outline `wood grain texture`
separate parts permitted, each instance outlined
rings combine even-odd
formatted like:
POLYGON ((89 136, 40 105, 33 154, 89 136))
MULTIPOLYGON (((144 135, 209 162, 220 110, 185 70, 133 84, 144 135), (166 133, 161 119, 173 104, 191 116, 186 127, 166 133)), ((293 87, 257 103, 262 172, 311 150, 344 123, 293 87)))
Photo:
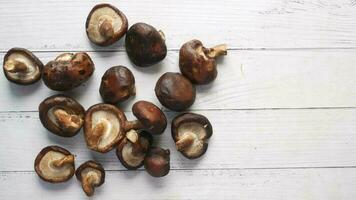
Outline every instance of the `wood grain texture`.
MULTIPOLYGON (((85 85, 67 93, 81 102, 85 108, 101 101, 98 91, 102 74, 110 67, 116 65, 127 65, 136 77, 137 96, 120 106, 126 113, 129 119, 134 119, 130 110, 133 103, 139 100, 147 100, 161 106, 153 93, 155 82, 166 71, 178 71, 178 50, 183 43, 194 38, 200 39, 208 46, 226 42, 230 49, 228 56, 219 61, 219 78, 211 85, 197 87, 197 99, 191 110, 207 116, 213 124, 214 134, 210 141, 207 153, 198 160, 187 160, 175 150, 169 127, 161 137, 155 138, 155 144, 171 150, 171 173, 162 179, 151 178, 144 170, 128 171, 119 163, 113 151, 104 155, 90 151, 85 145, 82 131, 75 138, 61 138, 50 133, 43 128, 38 118, 37 106, 44 98, 57 93, 46 88, 42 82, 26 87, 18 86, 8 82, 2 74, 0 78, 0 199, 81 199, 86 198, 75 178, 64 184, 52 185, 45 183, 38 178, 33 169, 34 158, 41 149, 49 145, 61 145, 76 155, 76 166, 90 159, 94 159, 102 163, 107 171, 106 183, 96 193, 93 199, 171 199, 312 200, 316 199, 331 200, 354 200, 356 195, 356 133, 356 66, 356 0, 252 0, 199 1, 179 0, 105 1, 117 6, 127 15, 130 25, 141 21, 149 23, 165 32, 169 52, 166 59, 158 65, 145 69, 134 67, 124 51, 123 40, 107 48, 100 48, 91 44, 85 34, 85 21, 90 9, 100 0, 31 0, 0 0, 0 59, 9 48, 17 46, 31 49, 45 64, 63 51, 89 51, 96 65, 95 75, 85 85)), ((170 120, 178 114, 164 110, 170 120)))
MULTIPOLYGON (((209 148, 207 152, 202 158, 195 160, 188 160, 176 151, 170 133, 170 126, 163 135, 155 138, 155 144, 171 150, 171 168, 176 169, 215 169, 262 168, 321 167, 356 166, 356 156, 349 156, 356 154, 356 135, 354 131, 356 127, 356 109, 331 109, 317 110, 275 110, 239 111, 207 111, 199 112, 209 118, 214 128, 214 134, 209 143, 209 148)), ((47 145, 56 144, 64 147, 76 155, 77 165, 89 159, 95 159, 102 163, 107 170, 124 170, 113 152, 104 154, 95 153, 87 149, 82 133, 73 138, 61 138, 50 133, 43 128, 39 121, 37 113, 0 113, 0 127, 2 127, 2 139, 0 145, 3 150, 0 154, 1 162, 0 171, 32 171, 34 159, 39 151, 47 145)), ((168 112, 168 118, 172 119, 176 114, 168 112)), ((127 113, 129 119, 133 119, 132 114, 127 113)))
MULTIPOLYGON (((219 61, 219 72, 217 80, 212 84, 205 86, 198 86, 196 101, 191 110, 211 109, 250 109, 328 107, 356 107, 356 95, 355 91, 356 83, 356 55, 356 50, 311 50, 307 51, 291 50, 289 51, 230 51, 229 55, 219 61)), ((101 101, 99 93, 99 88, 101 77, 108 68, 115 65, 124 65, 129 67, 135 76, 137 91, 137 95, 120 106, 127 111, 131 111, 131 105, 136 101, 144 99, 161 106, 154 94, 155 83, 162 74, 168 71, 178 71, 178 52, 170 52, 163 62, 153 67, 145 69, 133 67, 124 52, 92 52, 91 55, 96 65, 96 69, 92 78, 84 85, 72 91, 67 93, 77 99, 86 108, 101 101)), ((57 93, 49 89, 41 82, 31 86, 18 86, 11 83, 2 75, 0 79, 0 111, 36 111, 40 102, 47 97, 57 93)), ((59 53, 35 53, 45 63, 56 57, 59 53)))
MULTIPOLYGON (((131 25, 141 21, 151 24, 165 32, 169 49, 177 49, 185 42, 194 38, 199 38, 208 45, 224 42, 233 48, 323 48, 332 47, 351 48, 356 46, 356 7, 354 2, 350 0, 258 0, 251 1, 241 0, 226 0, 222 2, 210 1, 193 1, 185 0, 175 1, 171 0, 143 1, 124 0, 120 1, 110 0, 106 1, 119 7, 127 16, 131 25)), ((60 1, 36 0, 31 1, 23 0, 1 0, 0 5, 0 23, 3 27, 0 31, 0 51, 5 51, 15 46, 20 46, 39 51, 53 50, 57 51, 72 50, 113 50, 122 49, 122 41, 114 46, 104 49, 95 47, 89 43, 85 33, 85 21, 88 13, 95 4, 103 2, 98 0, 64 0, 60 1)))
MULTIPOLYGON (((150 177, 145 171, 127 172, 107 172, 106 183, 96 190, 96 194, 92 199, 160 199, 165 200, 170 199, 174 200, 183 199, 229 199, 233 200, 237 199, 242 200, 260 199, 267 200, 283 200, 287 199, 302 200, 312 200, 316 199, 333 200, 353 200, 356 195, 355 185, 356 173, 356 169, 308 169, 304 170, 287 169, 283 170, 224 170, 226 171, 205 170, 172 171, 167 177, 160 179, 150 177)), ((39 199, 63 200, 64 199, 84 199, 85 196, 78 182, 72 178, 68 183, 56 185, 51 185, 42 181, 32 172, 7 173, 2 172, 0 175, 0 186, 4 192, 0 192, 0 199, 25 199, 29 197, 39 199)))

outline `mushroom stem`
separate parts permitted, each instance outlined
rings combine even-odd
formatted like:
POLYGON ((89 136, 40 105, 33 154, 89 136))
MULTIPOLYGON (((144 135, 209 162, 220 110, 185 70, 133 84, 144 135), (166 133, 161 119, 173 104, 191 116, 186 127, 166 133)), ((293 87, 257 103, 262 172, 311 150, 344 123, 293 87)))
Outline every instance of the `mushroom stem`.
POLYGON ((106 38, 112 38, 114 35, 114 28, 113 28, 111 20, 105 19, 100 23, 99 24, 99 30, 100 34, 106 38))
POLYGON ((132 153, 134 156, 138 156, 145 152, 146 150, 141 144, 138 133, 134 130, 130 130, 130 131, 126 133, 126 137, 132 144, 132 153))
POLYGON ((69 114, 69 113, 62 109, 56 109, 53 113, 56 118, 59 125, 64 127, 66 129, 77 129, 79 128, 82 121, 78 116, 69 114))
POLYGON ((211 58, 215 58, 225 55, 227 55, 227 45, 225 44, 222 44, 218 45, 212 48, 209 48, 208 51, 207 56, 211 58))
POLYGON ((126 122, 124 127, 124 131, 127 132, 131 130, 136 130, 143 129, 144 126, 142 124, 139 120, 136 120, 132 121, 128 121, 126 122))
POLYGON ((26 72, 28 69, 27 65, 25 63, 15 60, 10 60, 7 62, 6 63, 5 67, 6 71, 13 73, 17 73, 26 72))
POLYGON ((188 134, 185 134, 181 137, 179 139, 176 143, 175 142, 177 150, 179 151, 183 150, 191 145, 194 141, 194 134, 190 133, 186 133, 188 134))
POLYGON ((58 160, 53 161, 52 164, 55 167, 62 167, 67 164, 70 164, 74 162, 74 155, 68 155, 58 160))
POLYGON ((84 177, 82 183, 82 187, 84 191, 87 195, 87 196, 91 196, 95 193, 94 192, 95 189, 93 184, 94 180, 93 179, 94 177, 90 175, 88 175, 84 177))
POLYGON ((104 120, 99 123, 95 125, 92 132, 90 141, 97 141, 97 144, 104 133, 105 130, 107 125, 107 121, 105 120, 104 122, 104 120))

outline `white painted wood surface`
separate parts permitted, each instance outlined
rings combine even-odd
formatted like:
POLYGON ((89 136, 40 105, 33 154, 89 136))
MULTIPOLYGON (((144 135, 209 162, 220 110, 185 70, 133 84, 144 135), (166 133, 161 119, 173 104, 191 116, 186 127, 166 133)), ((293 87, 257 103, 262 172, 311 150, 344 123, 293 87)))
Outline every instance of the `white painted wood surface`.
MULTIPOLYGON (((356 16, 354 0, 237 0, 211 1, 170 0, 140 1, 124 0, 120 1, 108 0, 107 2, 117 5, 127 16, 130 24, 142 21, 152 24, 156 27, 161 29, 166 33, 168 48, 177 49, 185 42, 193 38, 198 38, 210 45, 216 42, 225 42, 234 48, 291 48, 340 47, 347 48, 356 46, 356 16)), ((0 24, 4 27, 0 30, 0 49, 4 50, 19 45, 35 50, 54 50, 58 51, 69 50, 94 50, 93 46, 88 42, 84 29, 87 14, 98 1, 94 0, 64 0, 60 1, 50 0, 38 0, 34 1, 22 0, 1 0, 0 24)), ((121 49, 122 42, 114 47, 104 49, 121 49)))
MULTIPOLYGON (((114 171, 107 172, 107 177, 105 185, 96 190, 96 194, 92 199, 158 199, 162 200, 199 199, 230 199, 249 200, 253 199, 274 200, 281 200, 292 199, 305 200, 324 199, 328 200, 341 199, 354 199, 356 195, 355 185, 356 171, 352 169, 280 169, 278 170, 175 170, 171 171, 169 176, 161 179, 150 177, 146 172, 140 171, 131 172, 123 171, 114 171)), ((50 185, 40 181, 34 172, 0 172, 0 183, 3 191, 8 191, 1 195, 2 199, 20 199, 35 198, 40 200, 51 199, 84 199, 79 183, 73 179, 65 184, 55 185, 50 185)))
MULTIPOLYGON (((186 0, 106 1, 116 5, 128 16, 130 25, 141 20, 165 31, 169 52, 167 58, 161 63, 151 68, 141 69, 132 66, 125 53, 122 41, 108 48, 99 48, 90 44, 85 36, 84 23, 87 15, 92 6, 100 2, 96 0, 65 0, 61 1, 47 0, 0 0, 0 59, 7 50, 15 46, 30 48, 45 63, 64 51, 89 51, 96 65, 95 75, 89 82, 77 89, 67 93, 78 99, 86 108, 101 101, 98 91, 101 76, 108 67, 115 65, 126 65, 134 72, 137 84, 137 96, 121 106, 131 119, 130 107, 135 101, 143 99, 152 101, 160 105, 153 94, 154 83, 163 72, 178 70, 178 49, 186 40, 198 38, 208 45, 227 43, 230 48, 229 55, 219 61, 219 77, 212 85, 197 88, 197 100, 191 110, 205 115, 213 122, 214 132, 207 154, 203 158, 193 161, 187 160, 175 151, 168 127, 164 135, 157 138, 156 143, 171 150, 171 172, 167 177, 160 179, 151 178, 143 169, 134 172, 125 170, 117 160, 113 152, 103 155, 91 152, 85 146, 82 133, 71 139, 60 138, 49 133, 41 125, 38 119, 37 106, 45 97, 55 93, 40 83, 27 87, 16 86, 0 76, 0 158, 0 199, 86 199, 75 178, 64 184, 52 185, 40 181, 33 170, 33 159, 40 149, 51 144, 64 146, 77 155, 76 160, 77 166, 88 159, 95 159, 101 162, 108 171, 106 182, 97 192, 93 199, 263 199, 273 200, 292 199, 354 200, 356 195, 356 78, 356 0, 262 0, 192 1, 186 0)), ((177 113, 166 111, 167 116, 172 119, 177 113)))
MULTIPOLYGON (((190 109, 194 110, 211 109, 250 109, 273 108, 298 108, 321 107, 351 107, 356 106, 356 94, 354 90, 356 83, 356 50, 290 50, 286 51, 230 51, 228 56, 220 60, 218 68, 219 72, 217 80, 210 85, 197 87, 197 95, 196 102, 190 109)), ((73 96, 87 108, 101 100, 98 91, 102 75, 110 67, 116 65, 124 65, 129 67, 135 76, 137 89, 137 95, 120 106, 129 112, 133 103, 138 100, 145 99, 160 105, 154 94, 155 83, 162 74, 168 71, 179 71, 178 64, 178 52, 170 52, 163 62, 151 68, 143 69, 132 66, 125 52, 92 52, 91 55, 96 65, 94 76, 84 85, 66 94, 73 96)), ((0 111, 36 111, 39 103, 48 96, 57 93, 49 89, 41 82, 31 86, 24 87, 12 84, 3 77, 0 81, 0 111)), ((55 52, 49 53, 35 53, 46 63, 61 53, 55 52)))
MULTIPOLYGON (((319 109, 313 110, 303 109, 301 110, 273 110, 245 111, 201 111, 197 112, 208 117, 214 125, 214 134, 210 142, 207 154, 199 160, 189 161, 174 150, 174 146, 170 133, 170 126, 166 130, 164 135, 156 138, 156 144, 172 150, 171 165, 173 169, 198 169, 277 168, 343 166, 356 166, 356 157, 349 154, 356 154, 356 135, 354 131, 356 127, 356 109, 319 109)), ((0 145, 8 151, 0 151, 0 156, 3 162, 0 166, 0 171, 22 171, 33 170, 33 159, 42 148, 49 144, 57 144, 71 150, 76 156, 77 163, 82 163, 90 158, 100 161, 107 170, 123 170, 124 168, 119 164, 114 151, 104 155, 89 151, 86 147, 82 132, 73 138, 62 138, 52 135, 41 126, 38 117, 38 113, 29 112, 27 113, 0 113, 0 125, 3 130, 3 137, 8 140, 0 140, 0 145), (32 144, 26 145, 13 146, 8 141, 16 141, 19 136, 22 144, 32 144), (27 155, 20 159, 14 159, 14 155, 27 155), (14 128, 21 123, 21 128, 16 130, 14 128)), ((176 115, 170 112, 166 114, 171 119, 176 115)), ((127 112, 128 117, 133 119, 132 114, 127 112)))

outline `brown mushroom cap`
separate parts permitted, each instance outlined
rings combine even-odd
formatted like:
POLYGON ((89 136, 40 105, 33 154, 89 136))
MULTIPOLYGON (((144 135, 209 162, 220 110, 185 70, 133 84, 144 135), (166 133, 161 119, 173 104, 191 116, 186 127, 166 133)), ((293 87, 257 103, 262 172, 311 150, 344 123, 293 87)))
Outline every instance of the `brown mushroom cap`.
POLYGON ((121 141, 116 150, 116 154, 123 166, 130 170, 133 170, 139 168, 143 166, 143 162, 149 148, 152 143, 153 139, 151 135, 148 133, 144 131, 140 131, 130 130, 130 131, 126 133, 126 137, 121 141))
POLYGON ((92 9, 87 18, 86 23, 86 32, 88 37, 90 41, 97 45, 102 46, 107 46, 112 44, 116 42, 126 34, 128 27, 128 22, 126 17, 119 9, 112 5, 108 4, 98 4, 92 9))
POLYGON ((212 48, 205 48, 200 40, 191 40, 183 45, 180 50, 179 59, 180 72, 195 84, 207 84, 213 81, 217 76, 217 67, 216 58, 227 54, 227 49, 226 45, 219 45, 212 48))
POLYGON ((102 98, 105 102, 114 104, 122 102, 126 100, 130 97, 135 95, 136 94, 135 89, 135 79, 131 71, 127 68, 123 66, 114 66, 107 70, 104 74, 102 78, 100 87, 99 91, 102 98))
POLYGON ((94 194, 95 188, 101 186, 105 181, 105 171, 101 164, 94 161, 88 161, 79 166, 75 173, 77 180, 81 182, 83 190, 86 194, 87 196, 91 196, 94 194))
POLYGON ((41 150, 37 156, 34 163, 34 167, 36 172, 41 179, 47 182, 53 183, 57 183, 64 182, 70 179, 74 175, 75 169, 74 159, 74 155, 67 150, 61 147, 57 146, 48 146, 41 150))
POLYGON ((171 129, 173 138, 176 144, 177 149, 186 157, 190 159, 194 159, 199 157, 203 155, 206 151, 208 147, 208 139, 212 136, 213 132, 212 125, 206 117, 202 115, 191 113, 184 113, 179 115, 173 119, 171 129))
POLYGON ((152 26, 145 23, 137 23, 132 25, 126 34, 125 45, 127 53, 131 61, 136 65, 140 67, 145 67, 150 66, 159 62, 165 58, 167 53, 167 49, 163 32, 157 30, 152 26))
POLYGON ((94 64, 93 62, 87 53, 82 52, 80 53, 65 53, 58 56, 54 61, 50 61, 43 69, 42 78, 47 87, 53 90, 62 91, 69 90, 74 88, 80 85, 85 82, 90 78, 94 71, 94 64))
POLYGON ((196 91, 195 88, 189 80, 179 73, 167 72, 160 77, 156 84, 155 93, 158 99, 162 105, 174 111, 182 111, 190 107, 194 103, 196 95, 196 91))
POLYGON ((144 101, 138 101, 133 105, 132 110, 134 115, 136 116, 143 126, 145 130, 155 135, 159 135, 163 133, 167 126, 167 121, 166 117, 162 111, 157 106, 150 102, 144 101))
POLYGON ((91 107, 87 110, 85 115, 84 132, 85 139, 87 144, 88 148, 98 152, 105 153, 109 151, 124 137, 125 131, 126 118, 124 114, 121 110, 114 106, 109 104, 98 104, 91 107))
POLYGON ((167 150, 157 147, 151 147, 146 156, 144 162, 144 166, 146 170, 151 176, 156 177, 162 177, 168 174, 170 170, 170 152, 167 148, 167 150))
POLYGON ((33 53, 26 49, 22 48, 11 48, 6 54, 4 58, 3 65, 3 70, 6 78, 10 81, 17 84, 23 85, 27 85, 32 84, 38 81, 41 77, 41 73, 43 68, 43 64, 33 53))
POLYGON ((77 134, 81 128, 84 122, 84 117, 85 111, 83 107, 75 100, 68 96, 62 95, 55 95, 45 99, 45 100, 40 103, 39 108, 39 117, 42 124, 46 129, 55 134, 59 136, 66 137, 71 137, 77 134))

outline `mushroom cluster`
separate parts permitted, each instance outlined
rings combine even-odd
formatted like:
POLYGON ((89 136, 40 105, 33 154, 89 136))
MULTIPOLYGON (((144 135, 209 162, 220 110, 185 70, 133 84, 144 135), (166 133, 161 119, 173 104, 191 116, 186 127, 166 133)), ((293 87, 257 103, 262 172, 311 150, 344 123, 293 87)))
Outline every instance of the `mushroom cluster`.
MULTIPOLYGON (((84 138, 88 149, 105 154, 115 148, 117 158, 126 169, 134 170, 143 166, 149 175, 156 177, 166 176, 170 170, 170 150, 161 148, 155 141, 155 137, 162 135, 167 127, 167 118, 159 107, 148 101, 138 101, 132 105, 132 113, 137 119, 129 121, 123 111, 115 105, 123 102, 136 95, 135 76, 128 67, 119 65, 110 68, 103 74, 100 85, 99 92, 103 102, 94 105, 85 110, 80 103, 68 95, 58 94, 48 97, 41 102, 38 108, 40 121, 48 131, 58 136, 68 138, 77 135, 83 126, 84 138)), ((128 21, 125 15, 115 6, 108 4, 98 4, 91 9, 86 21, 86 32, 89 40, 96 45, 103 46, 111 45, 120 40, 126 33, 125 44, 126 52, 132 63, 139 67, 147 67, 159 63, 167 56, 167 48, 163 32, 146 23, 137 23, 128 28, 128 21)), ((164 107, 177 112, 184 111, 193 105, 196 98, 196 85, 211 83, 217 76, 217 58, 228 53, 226 45, 221 45, 211 48, 205 48, 200 40, 191 40, 182 46, 179 53, 179 68, 182 73, 167 72, 162 75, 156 83, 154 91, 158 100, 164 107)), ((5 55, 3 65, 3 71, 6 78, 11 82, 22 85, 32 84, 42 79, 45 85, 49 88, 56 91, 67 91, 77 87, 86 82, 93 75, 95 68, 91 58, 86 52, 72 53, 63 53, 45 65, 29 50, 21 48, 12 48, 5 55)), ((93 196, 96 188, 102 185, 105 181, 105 171, 102 165, 96 161, 90 160, 83 163, 75 169, 75 155, 60 146, 49 146, 42 149, 34 160, 34 170, 42 180, 51 183, 60 183, 68 181, 75 175, 87 196, 93 196)), ((213 135, 213 129, 209 120, 203 115, 187 112, 176 115, 171 123, 171 134, 177 150, 185 157, 189 159, 195 159, 200 157, 207 151, 209 138, 213 135)))

